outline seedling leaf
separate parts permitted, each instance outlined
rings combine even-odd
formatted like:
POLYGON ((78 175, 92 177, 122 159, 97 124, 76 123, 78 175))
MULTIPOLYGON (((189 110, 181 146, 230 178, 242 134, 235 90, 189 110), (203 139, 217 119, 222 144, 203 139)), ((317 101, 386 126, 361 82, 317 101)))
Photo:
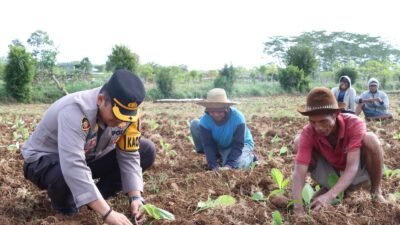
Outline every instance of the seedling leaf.
POLYGON ((252 195, 251 200, 258 201, 265 201, 265 199, 263 193, 259 191, 256 192, 252 195))
POLYGON ((144 204, 146 205, 142 205, 142 207, 148 215, 156 220, 158 220, 163 219, 172 221, 175 220, 175 216, 171 213, 167 211, 157 207, 151 204, 144 204))
POLYGON ((212 199, 208 197, 208 200, 205 202, 202 201, 198 202, 197 207, 194 213, 192 214, 195 214, 206 209, 211 208, 222 206, 227 206, 234 205, 236 202, 235 198, 229 195, 221 195, 223 196, 219 196, 216 200, 212 200, 212 199))
POLYGON ((306 183, 304 187, 303 186, 302 195, 304 201, 307 206, 310 205, 313 194, 314 196, 314 191, 310 184, 306 183))
POLYGON ((280 213, 280 212, 275 210, 272 214, 273 222, 272 220, 272 225, 282 225, 283 223, 282 217, 280 213))
POLYGON ((288 149, 286 146, 284 146, 280 149, 279 154, 281 155, 287 153, 288 149))

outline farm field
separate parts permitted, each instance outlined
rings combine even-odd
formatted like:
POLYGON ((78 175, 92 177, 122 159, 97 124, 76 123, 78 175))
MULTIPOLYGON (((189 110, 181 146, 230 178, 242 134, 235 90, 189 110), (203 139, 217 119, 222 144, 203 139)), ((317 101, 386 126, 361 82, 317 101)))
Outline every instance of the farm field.
MULTIPOLYGON (((372 201, 366 188, 347 193, 342 203, 317 212, 311 211, 308 217, 298 221, 286 207, 290 199, 290 181, 284 193, 285 199, 273 197, 266 201, 255 201, 250 198, 257 190, 267 196, 270 192, 278 188, 271 177, 271 169, 276 168, 283 172, 284 177, 290 179, 294 156, 292 152, 293 138, 308 121, 296 111, 297 106, 305 103, 305 96, 275 96, 267 98, 234 99, 242 103, 236 107, 244 113, 256 145, 255 151, 260 156, 260 165, 248 170, 239 170, 221 171, 219 175, 207 170, 205 157, 194 152, 188 127, 191 120, 199 117, 203 112, 203 108, 192 103, 158 103, 144 102, 142 109, 142 134, 156 143, 158 151, 155 165, 144 174, 145 186, 144 196, 147 202, 172 213, 176 216, 176 221, 154 220, 147 216, 147 224, 185 224, 202 225, 211 224, 216 225, 237 224, 272 224, 272 211, 279 211, 285 224, 352 224, 379 225, 400 224, 400 209, 399 205, 400 195, 400 175, 394 171, 399 168, 400 158, 400 118, 398 114, 399 95, 390 94, 391 110, 395 118, 391 121, 377 122, 367 122, 367 129, 378 135, 385 151, 384 164, 391 170, 385 170, 383 181, 384 196, 389 200, 389 204, 380 204, 372 201), (195 213, 198 202, 216 198, 222 195, 229 195, 235 198, 236 202, 233 206, 214 208, 195 213)), ((45 192, 41 191, 23 177, 22 168, 23 162, 19 148, 23 141, 32 131, 48 106, 44 104, 33 104, 29 105, 0 105, 0 224, 12 224, 46 225, 50 224, 87 225, 99 225, 104 224, 100 216, 84 207, 80 208, 80 213, 74 217, 66 217, 53 213, 45 192)), ((114 209, 129 215, 126 197, 121 193, 118 197, 108 200, 114 209)), ((309 184, 315 185, 309 180, 309 184)))

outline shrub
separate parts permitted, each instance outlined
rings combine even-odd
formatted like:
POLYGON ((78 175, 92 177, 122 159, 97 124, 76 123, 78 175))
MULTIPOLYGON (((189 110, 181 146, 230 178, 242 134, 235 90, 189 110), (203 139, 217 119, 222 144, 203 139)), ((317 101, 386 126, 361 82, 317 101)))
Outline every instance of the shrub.
POLYGON ((358 74, 356 69, 352 67, 341 67, 336 73, 336 81, 339 82, 339 78, 342 76, 346 75, 349 76, 352 82, 352 85, 355 84, 358 77, 358 74))
POLYGON ((214 87, 217 88, 223 88, 228 93, 226 94, 231 94, 233 91, 233 86, 236 79, 235 70, 233 66, 232 65, 228 67, 226 64, 223 69, 219 72, 219 76, 214 80, 214 87))
POLYGON ((10 51, 8 57, 8 62, 5 68, 5 73, 6 91, 19 102, 31 102, 31 96, 32 82, 34 74, 34 62, 32 57, 30 53, 26 51, 25 47, 20 45, 10 45, 10 51))
POLYGON ((308 88, 309 82, 304 78, 304 74, 303 70, 301 70, 296 66, 289 65, 287 68, 281 69, 280 68, 279 75, 279 82, 283 89, 290 91, 294 90, 299 91, 306 91, 308 88))

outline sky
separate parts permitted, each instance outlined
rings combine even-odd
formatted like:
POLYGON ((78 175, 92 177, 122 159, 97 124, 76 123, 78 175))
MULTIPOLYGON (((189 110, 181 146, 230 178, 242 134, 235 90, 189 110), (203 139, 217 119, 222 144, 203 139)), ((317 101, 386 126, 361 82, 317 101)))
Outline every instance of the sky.
POLYGON ((164 66, 187 65, 189 70, 203 70, 220 69, 226 64, 250 68, 270 62, 270 57, 263 52, 265 42, 272 36, 295 36, 305 32, 324 30, 329 32, 340 31, 365 34, 378 37, 400 49, 400 23, 399 3, 395 0, 264 0, 129 0, 96 1, 80 0, 0 0, 0 57, 7 57, 8 47, 12 40, 18 39, 25 43, 32 33, 38 30, 46 31, 59 51, 57 62, 79 61, 87 56, 93 64, 104 64, 114 45, 125 45, 133 52, 139 55, 141 64, 153 62, 164 66))

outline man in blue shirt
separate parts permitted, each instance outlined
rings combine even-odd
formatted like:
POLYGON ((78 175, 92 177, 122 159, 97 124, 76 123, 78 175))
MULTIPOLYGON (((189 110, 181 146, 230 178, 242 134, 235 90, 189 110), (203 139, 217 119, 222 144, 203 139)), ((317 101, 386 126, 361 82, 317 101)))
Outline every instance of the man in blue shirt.
POLYGON ((190 128, 194 143, 196 152, 205 154, 208 163, 208 167, 213 170, 218 170, 221 165, 224 169, 240 168, 248 168, 257 158, 253 152, 254 146, 254 142, 250 131, 246 125, 245 119, 242 113, 232 106, 239 103, 228 100, 224 89, 218 88, 214 88, 208 92, 207 99, 196 103, 205 107, 205 113, 200 120, 196 119, 191 122, 190 128))

